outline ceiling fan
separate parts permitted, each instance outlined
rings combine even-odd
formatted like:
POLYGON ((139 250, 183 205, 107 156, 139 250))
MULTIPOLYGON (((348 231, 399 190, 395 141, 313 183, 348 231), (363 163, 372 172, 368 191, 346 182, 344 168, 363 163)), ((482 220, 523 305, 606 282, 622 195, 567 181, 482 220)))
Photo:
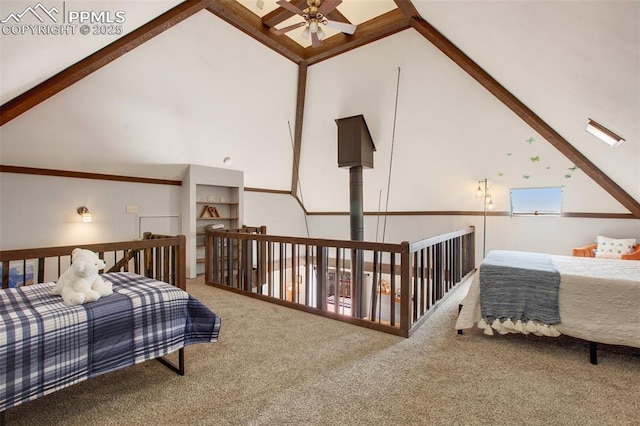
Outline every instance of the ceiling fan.
POLYGON ((307 38, 311 37, 313 47, 318 47, 321 41, 326 36, 320 25, 320 24, 337 29, 347 34, 354 34, 357 25, 329 20, 325 17, 338 6, 342 3, 342 0, 307 0, 308 7, 303 10, 295 6, 284 0, 278 0, 276 3, 282 7, 294 13, 302 16, 305 21, 279 29, 272 28, 273 33, 280 35, 303 26, 306 26, 302 33, 302 38, 307 38))

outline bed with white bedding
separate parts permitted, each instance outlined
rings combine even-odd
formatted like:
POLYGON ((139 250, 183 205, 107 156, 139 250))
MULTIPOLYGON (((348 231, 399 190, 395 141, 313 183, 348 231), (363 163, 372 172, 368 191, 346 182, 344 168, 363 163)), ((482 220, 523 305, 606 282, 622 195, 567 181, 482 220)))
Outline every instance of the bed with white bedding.
MULTIPOLYGON (((528 333, 553 337, 562 334, 592 342, 640 348, 640 261, 549 255, 535 253, 504 251, 491 251, 480 266, 471 283, 468 293, 462 302, 462 307, 456 323, 456 330, 468 329, 476 326, 483 329, 485 334, 528 333), (518 287, 522 281, 520 272, 528 270, 531 264, 534 276, 541 256, 547 256, 552 270, 557 271, 559 278, 557 293, 558 321, 547 321, 527 312, 524 316, 511 317, 518 307, 504 301, 503 297, 510 300, 514 286, 518 287), (506 275, 512 278, 506 285, 486 274, 488 267, 501 263, 506 275), (483 301, 489 293, 494 300, 498 299, 497 308, 494 304, 489 316, 483 309, 483 301), (504 315, 494 310, 504 305, 504 315)), ((531 301, 541 300, 541 290, 531 287, 522 305, 529 306, 531 301)), ((592 364, 594 360, 595 346, 592 346, 592 364)), ((541 281, 548 280, 553 287, 552 280, 545 276, 541 281)))

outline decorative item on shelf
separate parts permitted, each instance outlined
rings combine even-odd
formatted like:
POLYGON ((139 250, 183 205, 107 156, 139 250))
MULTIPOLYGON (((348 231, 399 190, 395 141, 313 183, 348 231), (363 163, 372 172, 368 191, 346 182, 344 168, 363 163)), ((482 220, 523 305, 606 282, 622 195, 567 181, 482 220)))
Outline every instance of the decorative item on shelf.
POLYGON ((205 201, 210 202, 215 202, 215 196, 213 194, 209 194, 208 196, 207 194, 207 200, 205 201))
POLYGON ((222 224, 212 224, 205 227, 204 230, 207 231, 211 230, 211 231, 220 229, 224 229, 224 225, 222 224))
POLYGON ((212 218, 216 218, 220 217, 220 216, 215 206, 205 205, 199 217, 201 218, 205 218, 206 214, 207 216, 212 218))
POLYGON ((87 207, 83 206, 77 208, 77 212, 81 217, 81 222, 86 223, 88 223, 92 222, 92 215, 88 209, 87 207))

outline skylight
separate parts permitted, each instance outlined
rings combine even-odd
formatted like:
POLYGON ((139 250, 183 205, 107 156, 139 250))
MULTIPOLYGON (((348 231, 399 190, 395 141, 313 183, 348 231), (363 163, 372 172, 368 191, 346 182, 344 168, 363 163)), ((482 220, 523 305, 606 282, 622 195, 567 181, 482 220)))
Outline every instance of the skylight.
POLYGON ((625 140, 608 129, 596 122, 589 118, 585 128, 586 131, 612 147, 620 145, 625 140))

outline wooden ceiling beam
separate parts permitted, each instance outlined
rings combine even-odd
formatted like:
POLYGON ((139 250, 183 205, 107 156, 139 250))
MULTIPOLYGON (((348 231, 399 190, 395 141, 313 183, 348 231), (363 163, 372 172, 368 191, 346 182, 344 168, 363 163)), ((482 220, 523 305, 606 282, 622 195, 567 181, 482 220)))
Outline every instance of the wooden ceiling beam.
MULTIPOLYGON (((278 7, 271 12, 262 17, 262 23, 268 27, 271 28, 294 16, 294 13, 282 7, 278 7)), ((347 23, 351 22, 337 9, 333 9, 330 13, 326 15, 327 19, 347 23)), ((292 4, 302 10, 308 7, 306 0, 297 0, 289 2, 292 4)))
POLYGON ((358 25, 354 35, 348 35, 343 33, 337 34, 322 41, 322 45, 318 48, 308 47, 304 49, 304 56, 310 65, 314 64, 349 51, 409 28, 412 26, 399 8, 391 11, 358 25))
POLYGON ((336 8, 326 15, 326 18, 330 20, 335 21, 346 23, 352 23, 336 8))
POLYGON ((640 219, 640 203, 631 196, 611 179, 586 157, 543 120, 491 76, 456 46, 430 24, 421 18, 411 18, 411 24, 416 30, 485 88, 564 155, 613 197, 636 218, 640 219))
POLYGON ((285 35, 277 35, 271 32, 269 27, 263 24, 263 20, 241 4, 234 0, 217 0, 212 2, 208 5, 207 10, 261 43, 294 62, 298 63, 303 60, 303 48, 285 35))
POLYGON ((414 18, 420 18, 420 14, 410 0, 394 0, 397 7, 401 10, 403 14, 407 19, 414 18))
POLYGON ((6 123, 80 80, 114 60, 208 6, 211 0, 200 0, 198 1, 185 1, 146 24, 127 34, 96 52, 13 99, 0 106, 0 126, 6 123))
POLYGON ((299 187, 299 173, 300 157, 302 141, 302 133, 304 114, 304 108, 306 96, 307 76, 308 62, 302 61, 299 65, 298 75, 296 108, 294 138, 292 175, 291 188, 291 194, 298 199, 299 187))
MULTIPOLYGON (((278 7, 271 12, 262 17, 262 23, 268 27, 271 28, 294 16, 295 14, 287 9, 282 7, 278 7)), ((302 10, 306 8, 307 6, 306 0, 297 0, 288 2, 302 10)))

